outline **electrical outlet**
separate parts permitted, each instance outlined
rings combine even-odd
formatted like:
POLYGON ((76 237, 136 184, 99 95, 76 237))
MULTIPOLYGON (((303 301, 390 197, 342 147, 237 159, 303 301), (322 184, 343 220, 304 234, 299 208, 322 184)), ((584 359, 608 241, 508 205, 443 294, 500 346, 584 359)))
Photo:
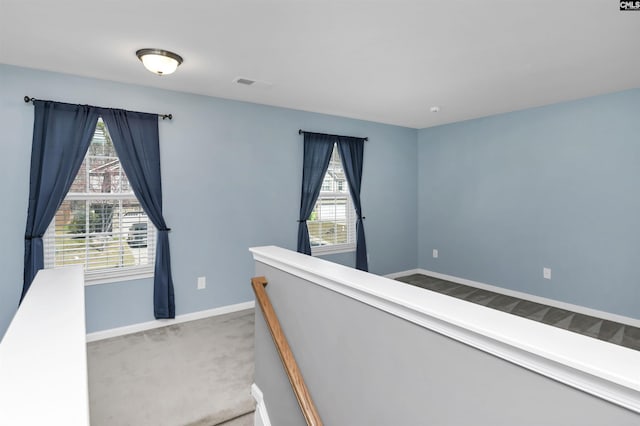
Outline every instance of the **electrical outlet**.
POLYGON ((439 254, 437 249, 433 249, 432 254, 433 258, 438 258, 439 254))
POLYGON ((544 267, 543 270, 543 278, 546 279, 551 280, 551 269, 546 267, 544 267))
POLYGON ((206 277, 202 276, 203 277, 198 277, 197 282, 197 289, 200 290, 205 289, 206 287, 206 277))

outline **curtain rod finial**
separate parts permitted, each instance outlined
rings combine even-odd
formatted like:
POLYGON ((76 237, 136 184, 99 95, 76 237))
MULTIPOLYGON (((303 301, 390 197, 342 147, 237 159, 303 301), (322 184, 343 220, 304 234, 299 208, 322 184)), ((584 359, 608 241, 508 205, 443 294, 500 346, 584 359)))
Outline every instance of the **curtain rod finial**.
POLYGON ((34 99, 32 98, 31 98, 28 96, 24 96, 24 98, 23 98, 25 103, 29 103, 29 102, 34 99))

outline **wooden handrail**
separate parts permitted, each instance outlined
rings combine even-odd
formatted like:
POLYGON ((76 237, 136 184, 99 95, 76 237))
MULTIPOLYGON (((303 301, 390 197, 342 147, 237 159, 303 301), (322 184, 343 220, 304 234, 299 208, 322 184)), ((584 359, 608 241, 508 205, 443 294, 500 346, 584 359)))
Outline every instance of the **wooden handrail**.
POLYGON ((264 276, 251 278, 252 286, 256 296, 257 301, 260 306, 278 352, 303 415, 304 416, 308 426, 321 426, 323 425, 316 408, 313 402, 287 340, 284 334, 276 314, 264 287, 269 283, 264 276))

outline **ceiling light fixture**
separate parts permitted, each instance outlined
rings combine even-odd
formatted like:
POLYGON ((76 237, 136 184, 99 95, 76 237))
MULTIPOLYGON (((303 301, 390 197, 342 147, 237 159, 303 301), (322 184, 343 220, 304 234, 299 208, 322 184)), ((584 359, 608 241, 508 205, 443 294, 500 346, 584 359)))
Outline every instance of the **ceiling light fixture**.
POLYGON ((432 113, 436 113, 440 111, 440 107, 438 106, 432 106, 430 109, 430 110, 432 113))
POLYGON ((160 49, 145 48, 137 51, 136 55, 147 69, 157 75, 165 75, 173 73, 183 61, 182 57, 172 52, 160 49))

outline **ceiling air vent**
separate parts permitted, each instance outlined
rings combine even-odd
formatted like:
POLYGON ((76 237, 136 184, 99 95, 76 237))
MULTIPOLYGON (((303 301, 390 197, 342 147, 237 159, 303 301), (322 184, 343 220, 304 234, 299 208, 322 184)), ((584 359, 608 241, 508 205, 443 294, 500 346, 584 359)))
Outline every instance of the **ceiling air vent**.
POLYGON ((235 83, 244 85, 249 86, 253 85, 253 84, 257 81, 246 78, 240 77, 238 77, 232 81, 236 82, 235 83))
POLYGON ((237 77, 231 81, 238 84, 249 87, 249 85, 252 89, 269 89, 273 87, 273 83, 261 80, 256 80, 243 77, 237 77))

